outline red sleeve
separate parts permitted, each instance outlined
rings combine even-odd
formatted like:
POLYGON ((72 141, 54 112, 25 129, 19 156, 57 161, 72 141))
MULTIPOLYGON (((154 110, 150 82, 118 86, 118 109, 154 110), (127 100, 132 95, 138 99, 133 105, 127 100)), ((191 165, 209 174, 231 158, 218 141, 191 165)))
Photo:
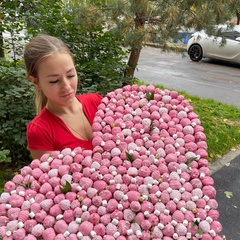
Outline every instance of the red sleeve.
POLYGON ((40 125, 32 122, 28 124, 27 129, 27 137, 28 147, 31 151, 31 149, 38 150, 43 150, 52 151, 54 150, 52 137, 50 136, 50 132, 47 125, 40 125))

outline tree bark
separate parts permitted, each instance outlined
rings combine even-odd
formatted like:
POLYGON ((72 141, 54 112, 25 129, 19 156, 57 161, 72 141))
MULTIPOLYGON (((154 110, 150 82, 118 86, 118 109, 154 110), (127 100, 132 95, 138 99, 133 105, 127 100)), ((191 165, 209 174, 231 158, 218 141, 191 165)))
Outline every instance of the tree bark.
POLYGON ((237 23, 235 24, 239 25, 240 21, 240 13, 238 12, 236 12, 237 19, 237 23))
MULTIPOLYGON (((134 47, 132 49, 129 58, 127 66, 128 64, 128 66, 126 70, 126 76, 129 77, 133 77, 134 75, 135 69, 136 69, 142 47, 142 39, 139 39, 136 43, 134 47)), ((146 16, 145 13, 143 13, 140 15, 136 14, 135 21, 135 28, 137 32, 140 29, 144 29, 146 16)))
MULTIPOLYGON (((0 32, 0 58, 2 58, 6 55, 4 55, 3 44, 3 34, 1 30, 0 32)), ((2 21, 0 18, 0 27, 2 25, 2 21)))
POLYGON ((135 70, 137 66, 138 61, 140 56, 141 49, 140 48, 138 49, 133 49, 130 54, 128 62, 127 75, 127 76, 131 76, 133 77, 135 70))

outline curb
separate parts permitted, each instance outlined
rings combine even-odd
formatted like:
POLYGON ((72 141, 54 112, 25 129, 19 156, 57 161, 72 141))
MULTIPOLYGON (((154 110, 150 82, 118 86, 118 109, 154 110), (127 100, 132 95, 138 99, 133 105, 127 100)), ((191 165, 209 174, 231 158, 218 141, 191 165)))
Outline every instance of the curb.
POLYGON ((237 148, 232 150, 225 155, 221 158, 220 159, 216 159, 214 162, 209 165, 209 169, 211 170, 211 175, 219 170, 223 167, 230 163, 233 160, 238 156, 240 155, 240 147, 238 146, 237 148))
MULTIPOLYGON (((183 52, 187 52, 187 44, 175 43, 169 43, 168 45, 172 50, 173 52, 174 50, 174 49, 179 51, 181 50, 183 52)), ((145 43, 144 45, 148 47, 157 48, 159 48, 160 50, 161 47, 155 44, 151 43, 145 43)))

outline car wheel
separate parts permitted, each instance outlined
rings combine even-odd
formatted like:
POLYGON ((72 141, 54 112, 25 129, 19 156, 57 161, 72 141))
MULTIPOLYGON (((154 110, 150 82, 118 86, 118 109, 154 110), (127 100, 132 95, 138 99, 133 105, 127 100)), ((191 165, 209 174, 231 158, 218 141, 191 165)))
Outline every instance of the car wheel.
POLYGON ((189 49, 188 53, 191 60, 194 61, 200 61, 202 58, 202 49, 200 45, 196 44, 195 44, 193 45, 189 48, 189 49))

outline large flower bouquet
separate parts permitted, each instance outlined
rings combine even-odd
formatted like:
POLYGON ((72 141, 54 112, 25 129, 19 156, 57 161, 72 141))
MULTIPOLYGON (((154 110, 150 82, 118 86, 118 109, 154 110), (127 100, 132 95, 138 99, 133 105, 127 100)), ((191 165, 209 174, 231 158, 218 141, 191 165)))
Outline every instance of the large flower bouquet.
POLYGON ((189 101, 175 91, 162 90, 153 86, 140 86, 134 85, 124 87, 109 93, 103 98, 95 117, 93 128, 93 150, 84 150, 80 148, 52 152, 32 161, 30 165, 22 168, 19 174, 15 175, 11 181, 6 182, 0 198, 0 237, 4 240, 31 240, 42 239, 46 240, 77 239, 87 240, 91 239, 100 240, 133 240, 137 239, 148 240, 170 240, 174 239, 183 240, 191 239, 214 240, 221 240, 220 234, 222 226, 218 220, 220 214, 217 210, 218 204, 215 198, 216 193, 208 166, 206 137, 202 126, 189 101))

